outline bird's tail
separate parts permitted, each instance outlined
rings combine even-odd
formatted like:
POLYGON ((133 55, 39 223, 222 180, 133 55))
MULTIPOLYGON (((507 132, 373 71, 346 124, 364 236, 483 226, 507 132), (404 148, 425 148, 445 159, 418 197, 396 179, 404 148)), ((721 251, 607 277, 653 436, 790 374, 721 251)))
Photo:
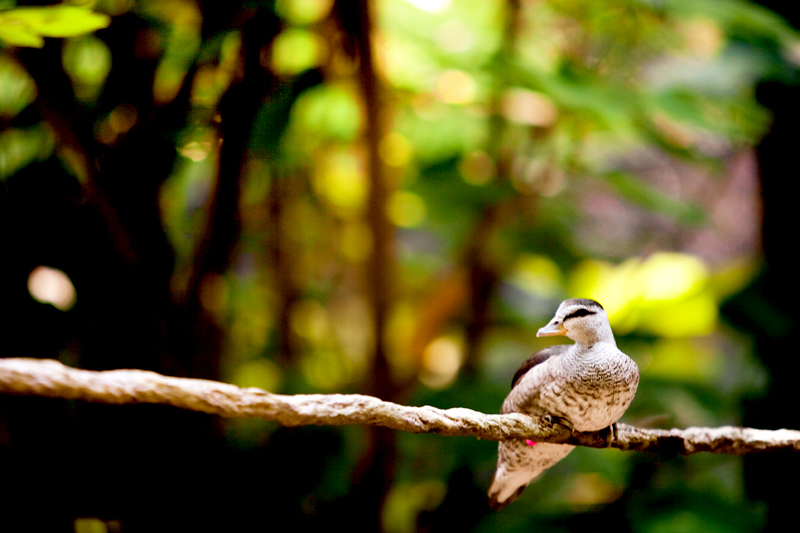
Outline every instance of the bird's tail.
POLYGON ((495 510, 500 510, 517 499, 528 484, 545 470, 554 465, 571 452, 574 446, 548 443, 532 443, 523 439, 514 439, 499 443, 497 468, 488 493, 490 507, 495 510))

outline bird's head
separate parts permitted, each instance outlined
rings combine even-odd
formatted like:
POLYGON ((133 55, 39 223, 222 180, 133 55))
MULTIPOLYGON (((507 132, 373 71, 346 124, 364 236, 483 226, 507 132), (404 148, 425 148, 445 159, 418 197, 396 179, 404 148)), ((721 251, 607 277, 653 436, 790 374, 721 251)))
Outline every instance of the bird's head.
POLYGON ((599 302, 589 299, 569 299, 561 303, 552 320, 545 326, 538 330, 537 337, 564 335, 580 344, 591 345, 597 342, 606 342, 615 343, 605 310, 599 302))

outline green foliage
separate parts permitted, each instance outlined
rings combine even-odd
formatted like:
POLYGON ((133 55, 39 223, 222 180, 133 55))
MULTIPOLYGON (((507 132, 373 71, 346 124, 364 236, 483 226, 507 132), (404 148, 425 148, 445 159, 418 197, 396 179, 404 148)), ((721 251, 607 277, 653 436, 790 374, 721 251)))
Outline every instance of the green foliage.
POLYGON ((0 56, 0 116, 7 117, 12 117, 16 115, 29 104, 33 101, 36 95, 36 86, 32 79, 24 69, 15 61, 5 56, 0 56))
POLYGON ((28 128, 20 129, 9 129, 0 133, 0 179, 5 179, 12 175, 32 162, 44 160, 51 155, 54 143, 53 130, 45 123, 28 128))
POLYGON ((44 45, 44 37, 50 37, 62 38, 82 35, 108 26, 111 21, 109 16, 101 13, 97 13, 81 7, 65 5, 22 8, 0 11, 0 41, 10 45, 40 48, 44 45))

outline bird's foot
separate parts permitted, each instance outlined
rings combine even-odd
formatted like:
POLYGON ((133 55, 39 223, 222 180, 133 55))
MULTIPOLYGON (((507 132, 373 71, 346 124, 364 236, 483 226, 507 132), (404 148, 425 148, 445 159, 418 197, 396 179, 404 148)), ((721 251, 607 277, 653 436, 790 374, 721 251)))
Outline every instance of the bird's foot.
POLYGON ((558 424, 567 428, 570 432, 574 432, 574 428, 572 423, 568 419, 561 417, 550 415, 546 415, 543 417, 550 425, 558 424))
POLYGON ((605 439, 606 443, 606 447, 611 447, 613 443, 617 440, 618 434, 618 429, 616 422, 605 428, 599 431, 605 439))

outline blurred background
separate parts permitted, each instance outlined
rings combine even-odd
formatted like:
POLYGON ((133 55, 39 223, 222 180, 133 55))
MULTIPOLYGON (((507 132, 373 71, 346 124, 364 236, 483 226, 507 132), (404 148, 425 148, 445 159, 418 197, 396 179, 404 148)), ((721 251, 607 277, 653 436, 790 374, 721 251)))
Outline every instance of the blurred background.
MULTIPOLYGON (((282 393, 365 393, 398 403, 498 413, 518 364, 553 341, 534 337, 563 298, 594 297, 607 309, 620 346, 642 369, 639 392, 623 421, 645 427, 744 425, 761 428, 800 427, 794 392, 798 361, 791 339, 799 319, 795 214, 797 91, 800 38, 784 3, 728 0, 227 0, 97 0, 32 11, 2 0, 0 10, 0 254, 0 356, 50 358, 85 369, 141 368, 175 376, 211 379, 282 393)), ((158 406, 109 406, 34 398, 0 397, 0 529, 91 532, 342 528, 346 531, 522 531, 741 532, 774 530, 796 519, 798 457, 667 456, 578 448, 499 514, 488 511, 485 495, 496 463, 496 443, 361 427, 286 427, 255 420, 225 419, 158 406)))

